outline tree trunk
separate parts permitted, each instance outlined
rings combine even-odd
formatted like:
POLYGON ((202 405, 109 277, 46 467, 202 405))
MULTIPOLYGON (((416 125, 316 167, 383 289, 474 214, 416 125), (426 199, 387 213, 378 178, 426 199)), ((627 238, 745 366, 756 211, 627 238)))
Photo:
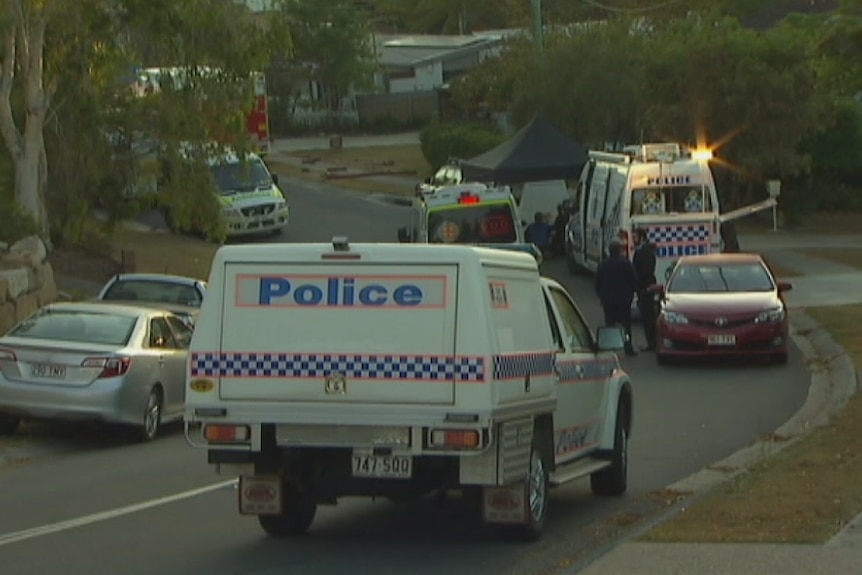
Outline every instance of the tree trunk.
POLYGON ((48 170, 43 128, 52 89, 46 90, 43 79, 44 67, 44 43, 46 24, 45 12, 24 18, 24 10, 19 1, 10 3, 11 13, 15 15, 14 23, 10 24, 4 39, 2 74, 0 78, 0 131, 13 160, 15 177, 15 200, 22 210, 34 220, 45 239, 49 238, 49 230, 45 200, 48 170), (16 62, 24 90, 24 121, 23 130, 16 125, 10 101, 13 84, 16 80, 16 62))
POLYGON ((29 114, 26 121, 22 142, 21 155, 13 156, 15 177, 15 197, 16 201, 26 214, 33 218, 41 233, 47 238, 48 226, 44 195, 45 183, 42 176, 47 176, 47 166, 44 156, 45 152, 42 122, 29 114))

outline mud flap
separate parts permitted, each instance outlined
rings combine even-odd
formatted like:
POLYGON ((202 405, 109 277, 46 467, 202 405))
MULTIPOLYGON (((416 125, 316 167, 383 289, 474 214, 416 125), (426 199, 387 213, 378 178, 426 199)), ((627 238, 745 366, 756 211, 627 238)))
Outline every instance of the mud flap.
POLYGON ((280 476, 243 476, 239 478, 238 495, 239 513, 245 515, 280 515, 283 511, 283 483, 280 476))
POLYGON ((526 524, 529 518, 527 486, 526 481, 517 484, 506 486, 484 486, 482 498, 482 513, 484 522, 491 524, 504 524, 515 525, 526 524))

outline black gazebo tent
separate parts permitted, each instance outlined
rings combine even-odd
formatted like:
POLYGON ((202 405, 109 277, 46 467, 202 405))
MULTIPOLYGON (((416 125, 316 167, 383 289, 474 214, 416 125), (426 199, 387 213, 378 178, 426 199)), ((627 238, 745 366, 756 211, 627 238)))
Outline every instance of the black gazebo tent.
POLYGON ((465 161, 460 165, 466 181, 495 182, 499 184, 512 184, 541 181, 577 179, 588 158, 586 147, 572 140, 560 131, 544 117, 540 116, 535 118, 508 140, 496 147, 478 156, 465 161))

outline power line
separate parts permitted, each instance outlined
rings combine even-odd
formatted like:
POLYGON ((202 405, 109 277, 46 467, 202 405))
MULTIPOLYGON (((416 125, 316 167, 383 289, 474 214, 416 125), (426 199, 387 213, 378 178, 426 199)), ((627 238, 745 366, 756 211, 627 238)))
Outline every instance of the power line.
POLYGON ((581 0, 585 3, 594 7, 611 12, 624 13, 635 13, 648 12, 662 9, 682 2, 684 0, 668 0, 664 2, 647 7, 633 8, 625 8, 609 6, 595 0, 581 0))

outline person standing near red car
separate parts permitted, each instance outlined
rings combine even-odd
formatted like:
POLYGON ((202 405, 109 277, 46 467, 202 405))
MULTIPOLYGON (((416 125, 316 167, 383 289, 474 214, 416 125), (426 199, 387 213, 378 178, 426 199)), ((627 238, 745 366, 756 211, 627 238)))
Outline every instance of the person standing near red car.
POLYGON ((656 351, 656 314, 654 294, 650 289, 656 282, 655 270, 656 266, 656 247, 649 240, 647 231, 643 228, 635 228, 633 238, 636 246, 632 261, 637 277, 637 303, 647 345, 640 351, 656 351))

